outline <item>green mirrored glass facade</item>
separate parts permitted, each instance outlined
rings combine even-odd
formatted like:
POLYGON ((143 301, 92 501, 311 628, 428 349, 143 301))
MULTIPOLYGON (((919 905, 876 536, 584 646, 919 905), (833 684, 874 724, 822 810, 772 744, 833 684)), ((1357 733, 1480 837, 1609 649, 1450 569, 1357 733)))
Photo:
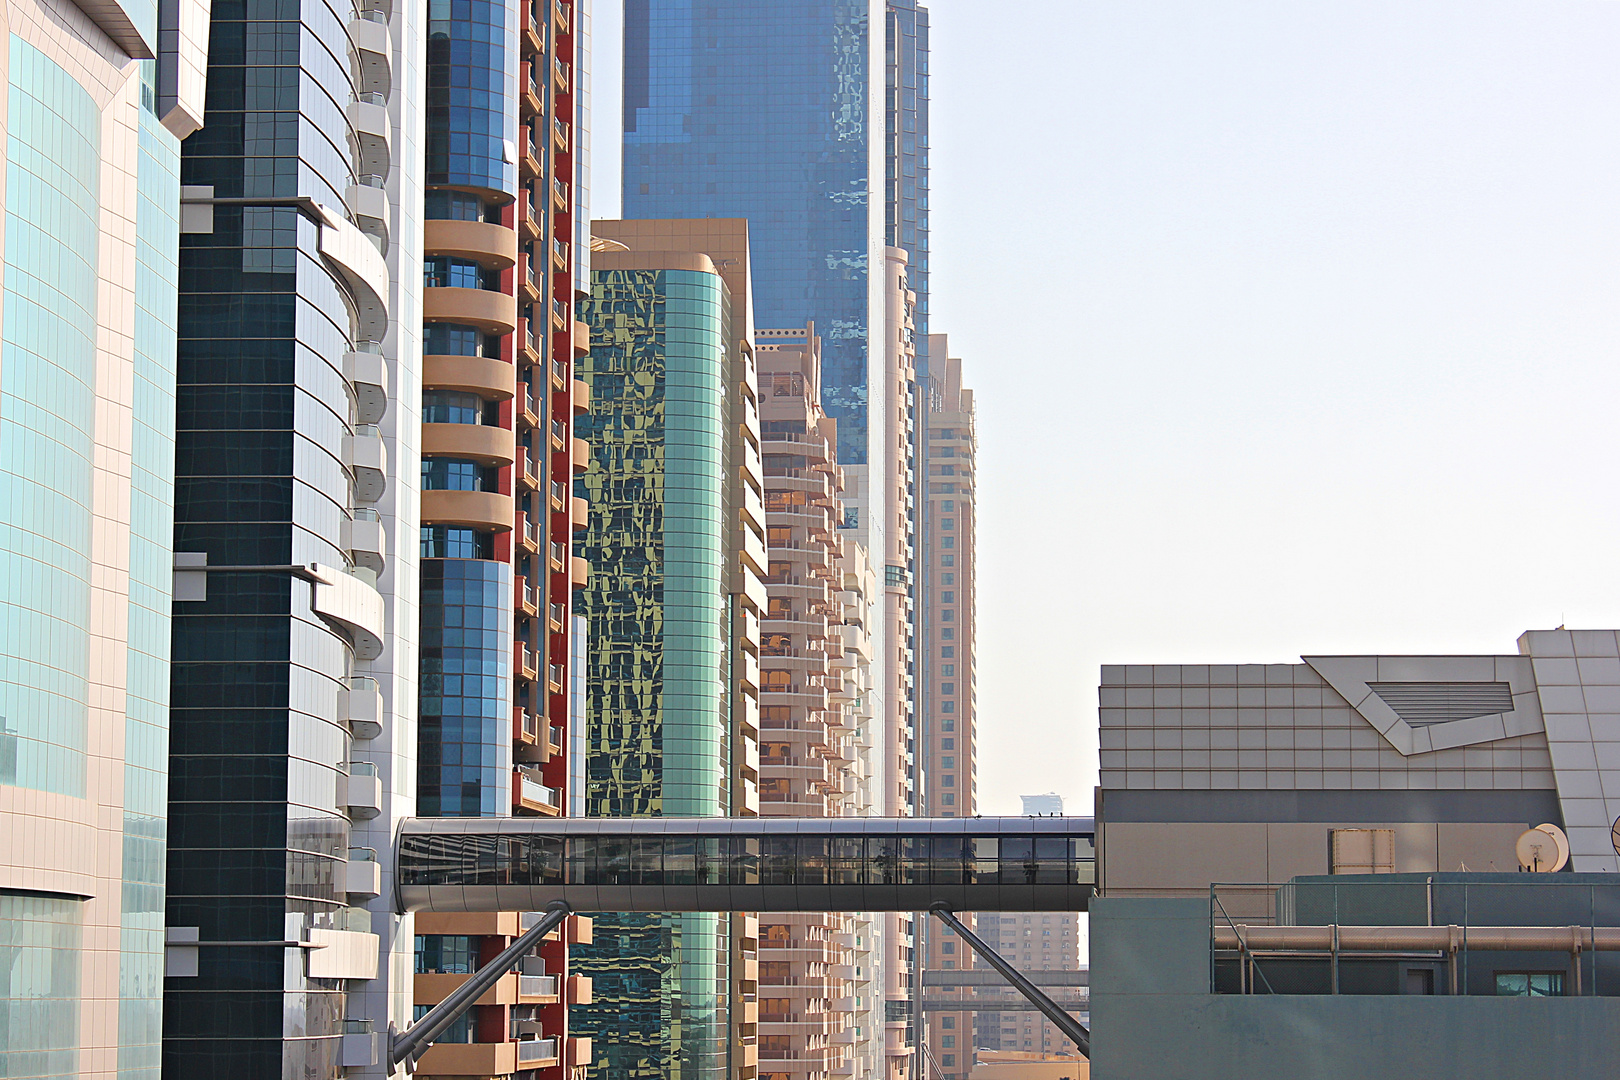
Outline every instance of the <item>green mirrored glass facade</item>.
MULTIPOLYGON (((590 503, 590 524, 578 551, 592 567, 589 585, 578 594, 587 625, 585 813, 594 816, 714 816, 729 813, 729 641, 726 414, 730 299, 719 275, 695 270, 597 270, 579 317, 591 327, 592 352, 577 368, 591 388, 591 412, 578 425, 593 455, 575 490, 590 503)), ((728 925, 715 915, 629 914, 597 917, 594 944, 572 951, 574 969, 593 978, 593 1005, 574 1007, 570 1031, 595 1038, 595 1077, 611 1079, 720 1077, 727 1067, 729 956, 728 925)))

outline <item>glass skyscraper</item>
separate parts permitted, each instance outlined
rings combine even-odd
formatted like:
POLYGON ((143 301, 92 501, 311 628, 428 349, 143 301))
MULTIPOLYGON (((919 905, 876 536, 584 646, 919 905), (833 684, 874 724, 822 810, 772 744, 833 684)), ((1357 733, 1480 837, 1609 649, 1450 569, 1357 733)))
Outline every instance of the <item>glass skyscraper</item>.
POLYGON ((725 0, 697 5, 681 0, 627 0, 625 18, 623 208, 626 218, 746 218, 752 242, 755 320, 761 328, 800 328, 813 321, 823 342, 824 406, 839 422, 839 460, 847 466, 866 464, 871 440, 882 436, 868 421, 873 341, 881 333, 884 206, 875 199, 884 175, 883 104, 873 75, 884 70, 884 7, 873 0, 725 0))
MULTIPOLYGON (((599 222, 599 227, 633 245, 602 240, 581 318, 591 327, 592 353, 578 365, 590 389, 590 409, 578 426, 593 455, 576 488, 589 503, 589 524, 579 550, 593 570, 578 605, 587 622, 584 812, 593 816, 718 816, 758 812, 758 633, 765 557, 755 378, 746 346, 746 285, 747 239, 742 222, 599 222)), ((595 920, 595 942, 570 954, 577 971, 592 977, 594 1003, 574 1008, 570 1029, 593 1037, 596 1076, 613 1080, 752 1076, 738 1057, 754 1052, 752 1029, 733 1048, 734 998, 755 993, 730 917, 711 914, 604 914, 595 920)))

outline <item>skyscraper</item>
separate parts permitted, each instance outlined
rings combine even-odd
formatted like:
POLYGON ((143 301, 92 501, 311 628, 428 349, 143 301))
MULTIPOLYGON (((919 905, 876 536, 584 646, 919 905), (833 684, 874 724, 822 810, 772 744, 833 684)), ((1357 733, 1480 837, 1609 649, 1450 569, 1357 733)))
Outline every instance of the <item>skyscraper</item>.
MULTIPOLYGON (((368 0, 349 15, 242 0, 213 7, 208 63, 215 94, 203 128, 186 143, 183 168, 176 558, 181 594, 175 606, 169 922, 171 948, 195 966, 170 965, 164 1065, 168 1076, 384 1075, 383 1042, 522 929, 518 913, 470 920, 395 915, 389 902, 393 827, 402 816, 558 813, 566 801, 573 589, 586 577, 570 548, 583 515, 569 488, 582 455, 574 437, 575 241, 585 178, 574 130, 587 116, 581 72, 589 5, 475 0, 423 7, 368 0)), ((586 997, 585 982, 563 979, 567 944, 588 938, 588 922, 576 919, 528 959, 511 989, 479 1004, 420 1060, 419 1075, 562 1073, 585 1048, 562 1038, 566 1003, 586 997)))
MULTIPOLYGON (((587 573, 572 551, 572 537, 584 524, 584 502, 572 496, 572 476, 584 466, 584 445, 573 432, 578 388, 568 364, 585 339, 573 321, 576 262, 568 254, 579 204, 576 119, 583 117, 581 62, 587 6, 473 0, 430 7, 427 47, 421 480, 418 814, 435 816, 555 816, 564 812, 569 775, 573 594, 587 573)), ((426 1075, 561 1073, 589 1052, 565 1036, 566 1005, 589 999, 586 981, 567 978, 567 944, 590 940, 589 920, 576 918, 529 959, 507 993, 475 1006, 423 1056, 417 1070, 426 1075)), ((416 919, 414 1005, 422 1013, 526 927, 518 912, 495 917, 427 914, 416 919)))
POLYGON ((160 1063, 168 761, 173 437, 180 139, 195 129, 203 112, 206 7, 191 4, 49 2, 6 5, 4 290, 0 311, 0 851, 0 1075, 157 1078, 160 1063))
POLYGON ((165 987, 164 1075, 332 1076, 345 1062, 345 1020, 373 1033, 410 1023, 408 1000, 366 994, 368 981, 410 961, 409 921, 390 915, 377 854, 389 851, 393 821, 414 811, 413 784, 399 773, 415 754, 417 451, 420 425, 413 411, 420 375, 420 158, 403 151, 422 104, 413 49, 419 8, 379 0, 352 11, 244 1, 214 5, 208 39, 209 112, 183 150, 175 559, 194 582, 174 605, 168 935, 196 956, 193 972, 171 968, 165 987), (334 64, 326 42, 352 42, 353 62, 334 64))
MULTIPOLYGON (((761 814, 784 817, 832 817, 858 814, 868 805, 873 719, 863 699, 870 684, 871 640, 869 621, 876 596, 875 580, 854 537, 838 532, 844 476, 836 457, 836 424, 820 406, 820 340, 812 326, 799 331, 762 330, 757 344, 770 572, 766 582, 770 598, 762 634, 761 814)), ((871 1078, 881 1068, 881 1026, 871 1018, 876 982, 866 943, 873 937, 873 916, 829 911, 761 916, 760 1055, 764 1080, 783 1080, 800 1073, 812 1080, 840 1077, 871 1078)))
MULTIPOLYGON (((749 243, 746 222, 702 221, 597 222, 591 298, 581 306, 593 346, 581 365, 589 386, 590 411, 581 421, 592 456, 578 484, 591 509, 581 551, 593 569, 580 603, 587 622, 586 813, 607 816, 719 816, 758 813, 759 620, 765 609, 765 520, 749 289, 749 243)), ((608 1078, 756 1076, 758 1063, 752 1009, 757 991, 757 921, 747 915, 604 915, 597 920, 596 945, 577 951, 578 970, 593 977, 594 1003, 574 1009, 574 1025, 595 1039, 598 1073, 608 1078)), ((599 852, 634 873, 633 851, 599 852)))
MULTIPOLYGON (((882 608, 875 619, 872 706, 878 729, 876 813, 914 814, 919 787, 914 722, 916 690, 916 613, 917 297, 909 282, 910 254, 893 241, 926 228, 926 186, 914 183, 926 160, 924 86, 915 94, 926 63, 926 14, 909 5, 890 22, 888 8, 872 0, 788 0, 765 7, 736 0, 696 7, 671 0, 638 0, 625 10, 623 205, 629 217, 743 217, 749 221, 754 254, 755 310, 760 327, 786 329, 814 323, 822 339, 822 404, 839 425, 838 458, 847 475, 844 527, 863 545, 880 577, 882 608), (893 67, 885 58, 892 31, 905 41, 893 67), (914 92, 885 95, 889 80, 914 92)), ((892 1077, 908 1070, 913 918, 888 915, 880 954, 892 1077)))
MULTIPOLYGON (((927 499, 918 575, 928 584, 921 591, 920 643, 917 652, 924 681, 918 723, 921 764, 925 778, 924 813, 931 817, 971 817, 977 813, 977 763, 975 629, 976 576, 975 537, 975 458, 977 449, 973 392, 962 385, 962 361, 951 356, 945 335, 929 337, 930 377, 919 380, 929 412, 924 445, 927 499)), ((946 1080, 965 1078, 972 1068, 973 1014, 934 1012, 927 1016, 925 1037, 946 1080)), ((925 964, 934 971, 973 967, 963 943, 940 927, 928 928, 925 964)))

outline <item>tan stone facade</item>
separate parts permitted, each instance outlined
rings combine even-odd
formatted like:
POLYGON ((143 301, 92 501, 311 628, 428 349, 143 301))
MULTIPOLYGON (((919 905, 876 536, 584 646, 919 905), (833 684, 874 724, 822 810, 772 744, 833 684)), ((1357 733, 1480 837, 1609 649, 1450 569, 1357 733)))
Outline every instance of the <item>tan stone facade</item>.
MULTIPOLYGON (((840 532, 844 476, 836 458, 836 426, 819 405, 820 344, 812 326, 800 330, 759 332, 759 356, 770 575, 767 581, 770 603, 763 626, 760 783, 762 815, 820 817, 861 814, 868 811, 871 717, 865 705, 871 659, 870 612, 875 585, 860 546, 840 532)), ((870 1028, 859 1013, 872 994, 871 917, 840 913, 762 915, 760 934, 760 1069, 771 1080, 871 1076, 870 1028)))

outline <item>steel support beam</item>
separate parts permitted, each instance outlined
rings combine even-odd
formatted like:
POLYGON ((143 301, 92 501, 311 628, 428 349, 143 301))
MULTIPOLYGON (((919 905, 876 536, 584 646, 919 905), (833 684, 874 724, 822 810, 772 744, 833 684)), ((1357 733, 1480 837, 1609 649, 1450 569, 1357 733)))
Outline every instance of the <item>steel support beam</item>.
POLYGON ((534 926, 524 933, 494 959, 479 969, 440 1003, 432 1008, 407 1030, 391 1036, 388 1057, 390 1073, 403 1062, 410 1068, 436 1039, 501 978, 515 968, 523 957, 564 921, 573 909, 564 901, 554 901, 534 926))
POLYGON ((1090 1031, 965 926, 952 912, 947 904, 937 903, 930 906, 930 912, 948 926, 972 948, 977 956, 996 970, 1072 1041, 1086 1058, 1090 1058, 1090 1031))

